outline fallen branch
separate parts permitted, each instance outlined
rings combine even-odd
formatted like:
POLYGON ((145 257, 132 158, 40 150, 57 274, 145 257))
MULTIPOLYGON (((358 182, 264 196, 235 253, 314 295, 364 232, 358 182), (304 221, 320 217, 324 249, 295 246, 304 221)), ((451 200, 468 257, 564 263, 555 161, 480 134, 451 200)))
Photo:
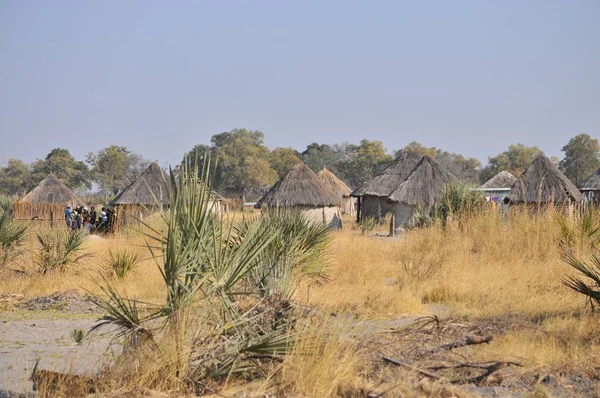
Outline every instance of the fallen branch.
POLYGON ((398 361, 388 357, 383 357, 384 361, 395 365, 404 367, 413 371, 421 374, 432 379, 437 380, 442 379, 439 375, 432 373, 422 369, 420 369, 410 365, 403 362, 398 361))
POLYGON ((439 346, 427 352, 429 354, 433 354, 442 351, 448 351, 457 348, 473 345, 486 344, 493 340, 493 335, 487 336, 468 336, 463 340, 457 341, 439 346))
POLYGON ((479 367, 487 370, 483 374, 478 376, 467 378, 462 379, 458 379, 450 381, 453 384, 459 384, 474 383, 478 385, 483 381, 489 376, 495 372, 503 368, 508 367, 512 365, 515 366, 522 367, 522 365, 518 363, 514 362, 496 362, 486 367, 479 367))

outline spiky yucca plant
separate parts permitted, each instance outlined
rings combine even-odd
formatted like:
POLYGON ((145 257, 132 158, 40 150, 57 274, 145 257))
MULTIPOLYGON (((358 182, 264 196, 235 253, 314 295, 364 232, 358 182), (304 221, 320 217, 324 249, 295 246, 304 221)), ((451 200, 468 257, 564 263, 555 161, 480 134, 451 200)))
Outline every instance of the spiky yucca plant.
POLYGON ((327 225, 311 221, 308 217, 295 208, 265 208, 260 216, 242 219, 235 227, 235 237, 234 244, 238 244, 245 239, 248 232, 252 226, 257 225, 260 230, 267 231, 272 238, 267 248, 257 259, 258 263, 249 274, 249 283, 254 286, 259 286, 262 295, 279 295, 286 299, 290 299, 297 286, 303 281, 307 280, 318 281, 326 276, 328 267, 324 254, 330 243, 330 230, 327 225))
POLYGON ((234 232, 233 223, 228 223, 213 210, 214 198, 210 184, 210 160, 205 160, 202 176, 184 165, 176 176, 171 172, 170 183, 171 187, 169 210, 163 214, 165 227, 160 231, 154 230, 148 234, 148 246, 161 273, 166 292, 165 300, 158 304, 140 303, 117 291, 110 280, 104 280, 102 286, 105 296, 95 298, 96 303, 108 313, 98 326, 108 324, 117 326, 119 334, 124 335, 128 341, 138 341, 133 337, 140 335, 156 348, 148 352, 138 349, 138 360, 143 366, 145 354, 151 356, 148 361, 161 380, 168 374, 186 385, 194 385, 199 393, 207 379, 242 372, 253 374, 267 358, 286 353, 293 346, 294 338, 290 328, 291 320, 278 318, 261 286, 253 276, 274 239, 272 228, 261 222, 254 222, 248 225, 242 236, 234 232), (168 373, 166 366, 170 366, 176 370, 168 373))
POLYGON ((600 211, 594 206, 587 206, 571 215, 560 213, 556 214, 556 218, 559 230, 558 235, 559 243, 564 250, 569 253, 576 249, 583 250, 596 248, 600 242, 600 211))
POLYGON ((441 220, 444 225, 450 217, 460 220, 464 217, 480 209, 485 201, 483 194, 479 191, 470 190, 470 185, 461 181, 457 181, 446 185, 443 189, 441 196, 437 201, 432 212, 434 218, 441 220))
POLYGON ((135 267, 139 261, 138 254, 133 250, 125 248, 121 248, 116 250, 109 250, 109 256, 105 263, 104 267, 108 274, 114 274, 117 278, 122 279, 126 277, 135 267))
POLYGON ((2 198, 0 201, 0 265, 4 264, 11 258, 14 251, 20 244, 23 241, 28 225, 24 223, 19 223, 13 219, 13 214, 14 216, 12 205, 9 200, 2 198))
POLYGON ((45 273, 56 270, 61 270, 70 265, 75 264, 92 254, 81 254, 85 240, 87 235, 82 231, 61 230, 53 229, 46 231, 37 233, 38 247, 34 258, 38 265, 40 272, 45 273))
POLYGON ((592 255, 587 262, 577 259, 572 255, 568 254, 566 258, 566 262, 577 271, 582 276, 586 279, 581 279, 571 276, 563 280, 563 284, 586 297, 591 305, 592 309, 600 309, 600 257, 597 255, 592 255))

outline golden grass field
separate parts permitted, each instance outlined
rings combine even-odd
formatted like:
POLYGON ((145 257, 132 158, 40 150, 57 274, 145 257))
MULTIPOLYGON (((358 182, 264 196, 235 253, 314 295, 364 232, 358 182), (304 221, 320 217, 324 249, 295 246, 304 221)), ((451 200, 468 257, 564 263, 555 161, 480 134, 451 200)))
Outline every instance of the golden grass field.
MULTIPOLYGON (((345 220, 345 229, 333 234, 331 246, 327 255, 330 266, 329 280, 322 285, 299 287, 294 298, 298 304, 315 308, 322 314, 344 314, 356 319, 392 320, 405 316, 423 316, 429 313, 428 304, 440 304, 448 308, 448 318, 455 322, 476 324, 496 320, 524 322, 528 327, 508 328, 490 344, 468 348, 469 359, 518 361, 524 366, 516 372, 564 373, 579 372, 596 378, 600 367, 600 318, 585 307, 586 300, 563 285, 560 280, 573 272, 564 261, 564 254, 558 242, 557 215, 552 211, 536 214, 513 210, 507 220, 499 212, 489 212, 443 227, 438 224, 393 238, 364 236, 350 218, 345 220)), ((373 364, 370 345, 337 332, 335 318, 326 317, 312 323, 306 333, 312 336, 309 349, 316 355, 291 355, 272 375, 249 384, 232 381, 224 390, 233 395, 250 390, 257 394, 276 390, 294 396, 361 396, 361 391, 392 384, 382 367, 373 364)), ((144 243, 144 236, 131 232, 122 235, 105 238, 88 239, 84 250, 94 256, 62 273, 43 275, 32 272, 31 255, 27 250, 11 266, 29 271, 29 277, 5 272, 0 282, 0 293, 21 294, 36 296, 71 290, 99 293, 97 271, 101 270, 110 248, 129 247, 144 259, 131 274, 117 284, 129 297, 149 302, 160 301, 165 293, 159 272, 144 243)), ((468 396, 468 394, 436 382, 423 385, 413 372, 404 373, 405 379, 387 396, 468 396)), ((32 227, 25 248, 35 245, 32 227)), ((585 249, 577 249, 577 254, 584 257, 590 253, 585 249)))

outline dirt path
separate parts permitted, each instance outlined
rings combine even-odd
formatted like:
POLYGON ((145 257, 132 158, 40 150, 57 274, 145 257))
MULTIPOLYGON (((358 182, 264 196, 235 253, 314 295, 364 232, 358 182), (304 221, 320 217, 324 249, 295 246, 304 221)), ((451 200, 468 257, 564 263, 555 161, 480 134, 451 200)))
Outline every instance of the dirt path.
POLYGON ((109 348, 111 335, 104 333, 94 333, 85 337, 81 344, 76 344, 70 334, 75 329, 89 330, 96 322, 91 319, 70 320, 66 319, 27 319, 21 320, 0 322, 0 389, 21 392, 31 391, 32 387, 29 377, 36 361, 39 360, 39 368, 79 374, 95 372, 114 355, 113 350, 109 348))

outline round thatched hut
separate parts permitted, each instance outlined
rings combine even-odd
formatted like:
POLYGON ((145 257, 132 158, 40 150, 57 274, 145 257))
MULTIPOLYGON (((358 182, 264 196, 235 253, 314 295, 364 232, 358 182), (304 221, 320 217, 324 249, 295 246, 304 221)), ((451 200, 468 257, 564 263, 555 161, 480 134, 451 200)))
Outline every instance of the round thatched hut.
POLYGON ((381 174, 368 181, 359 188, 352 192, 351 196, 358 198, 357 222, 369 217, 380 220, 393 210, 393 205, 387 201, 389 196, 408 176, 423 157, 413 152, 403 151, 392 164, 383 170, 381 174))
POLYGON ((421 160, 415 167, 409 175, 390 195, 388 200, 393 206, 392 210, 395 219, 394 228, 404 227, 411 220, 416 209, 419 207, 428 213, 440 196, 445 185, 455 180, 455 176, 447 170, 438 162, 434 159, 428 156, 424 156, 421 160))
POLYGON ((167 176, 157 163, 153 162, 135 181, 126 188, 114 199, 108 204, 114 208, 114 213, 113 226, 118 227, 132 222, 143 221, 144 217, 161 210, 167 210, 169 203, 170 184, 167 176))
POLYGON ((589 202, 596 204, 600 204, 600 169, 590 176, 581 183, 579 187, 580 191, 589 202))
POLYGON ((64 219, 64 213, 67 205, 70 204, 75 207, 85 205, 85 203, 76 195, 61 181, 53 174, 50 174, 43 180, 31 191, 22 198, 13 203, 14 215, 16 219, 27 220, 37 219, 38 220, 47 220, 51 221, 64 219))
POLYGON ((517 178, 507 171, 502 171, 497 174, 491 178, 480 187, 473 190, 475 190, 483 192, 487 200, 496 202, 501 202, 506 196, 509 192, 511 188, 514 184, 516 182, 517 178))
POLYGON ((301 162, 285 173, 269 190, 257 203, 254 207, 259 208, 264 206, 281 207, 293 207, 299 209, 308 216, 308 218, 316 222, 323 222, 333 227, 341 227, 340 210, 342 203, 342 198, 328 186, 307 166, 301 162))
POLYGON ((355 211, 355 205, 356 199, 350 196, 352 191, 345 182, 340 179, 334 174, 324 166, 322 170, 317 173, 317 175, 327 186, 331 187, 338 196, 342 198, 342 203, 341 210, 343 214, 354 215, 355 211))
POLYGON ((538 204, 545 203, 549 204, 566 205, 581 203, 585 201, 584 197, 573 183, 544 155, 539 155, 518 179, 512 187, 506 198, 509 203, 523 203, 538 204))

